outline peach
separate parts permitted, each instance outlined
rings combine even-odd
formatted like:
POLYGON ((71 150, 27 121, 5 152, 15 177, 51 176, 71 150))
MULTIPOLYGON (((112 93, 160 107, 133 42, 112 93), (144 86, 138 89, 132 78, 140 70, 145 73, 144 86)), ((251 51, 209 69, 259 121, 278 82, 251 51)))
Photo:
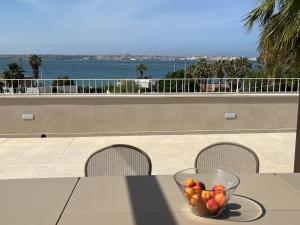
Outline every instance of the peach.
POLYGON ((218 184, 218 185, 213 186, 212 191, 213 189, 213 195, 215 195, 219 193, 224 193, 225 187, 222 185, 218 184))
POLYGON ((185 188, 185 193, 190 197, 194 195, 195 194, 195 190, 193 188, 189 187, 187 188, 185 188))
POLYGON ((202 191, 202 192, 201 196, 203 200, 207 201, 208 200, 212 197, 210 192, 208 191, 204 191, 206 190, 202 191))
POLYGON ((196 193, 201 195, 202 191, 201 187, 196 184, 193 188, 195 190, 195 194, 196 193))
POLYGON ((209 211, 213 212, 217 210, 218 210, 219 206, 217 202, 213 199, 209 199, 206 203, 206 206, 209 211))
POLYGON ((194 194, 191 199, 190 202, 193 206, 194 205, 198 204, 201 200, 201 196, 198 194, 194 194))
POLYGON ((225 203, 225 199, 226 201, 225 195, 222 193, 217 193, 214 197, 214 199, 218 204, 220 207, 224 205, 225 203))
POLYGON ((194 180, 191 178, 186 178, 184 181, 184 186, 187 187, 193 187, 195 184, 194 180))

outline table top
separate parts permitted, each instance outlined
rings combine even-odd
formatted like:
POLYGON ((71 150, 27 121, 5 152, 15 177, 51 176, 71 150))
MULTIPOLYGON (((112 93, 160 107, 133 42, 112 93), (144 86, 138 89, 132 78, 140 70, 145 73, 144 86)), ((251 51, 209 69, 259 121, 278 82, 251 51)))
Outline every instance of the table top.
POLYGON ((19 225, 54 225, 58 221, 63 210, 79 178, 65 178, 63 179, 55 178, 53 179, 35 179, 13 180, 0 180, 0 224, 19 225))
MULTIPOLYGON (((59 223, 61 225, 77 225, 84 224, 93 225, 104 224, 145 225, 162 224, 166 225, 221 224, 236 224, 236 222, 252 221, 248 223, 255 224, 283 224, 288 220, 290 224, 298 224, 300 217, 300 194, 284 179, 274 174, 249 174, 240 176, 241 183, 229 204, 236 207, 230 214, 222 219, 217 220, 200 218, 191 213, 185 201, 175 183, 172 176, 125 177, 104 177, 84 178, 80 180, 69 202, 59 223)), ((288 175, 292 177, 298 175, 288 175)))
POLYGON ((172 176, 148 176, 126 177, 94 177, 75 179, 77 178, 6 181, 0 181, 0 221, 6 224, 19 225, 33 225, 37 224, 62 225, 111 225, 115 224, 130 225, 151 225, 155 224, 172 225, 221 224, 237 224, 236 222, 247 222, 251 224, 284 224, 288 221, 291 225, 299 223, 300 215, 300 174, 248 174, 240 176, 241 183, 228 205, 228 210, 223 214, 221 219, 209 219, 197 217, 191 212, 174 181, 172 176))
POLYGON ((280 177, 296 190, 300 195, 300 174, 276 174, 280 177))

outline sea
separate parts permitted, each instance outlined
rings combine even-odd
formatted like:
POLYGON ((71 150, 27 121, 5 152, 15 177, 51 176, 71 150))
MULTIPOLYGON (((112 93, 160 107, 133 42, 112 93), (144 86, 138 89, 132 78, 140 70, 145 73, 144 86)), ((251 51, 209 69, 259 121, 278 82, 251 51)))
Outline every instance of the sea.
MULTIPOLYGON (((47 59, 42 62, 42 66, 40 68, 40 73, 39 78, 44 79, 54 79, 60 76, 66 75, 74 79, 116 79, 137 78, 139 74, 135 69, 136 65, 143 63, 147 66, 148 70, 146 71, 144 75, 149 76, 153 78, 160 78, 164 77, 167 73, 186 68, 185 67, 185 61, 107 61, 85 60, 59 60, 47 59)), ((32 71, 28 61, 24 60, 17 60, 0 59, 0 73, 3 72, 7 64, 14 62, 20 64, 25 71, 24 74, 31 77, 32 71)), ((187 66, 196 63, 196 61, 187 61, 187 66)))

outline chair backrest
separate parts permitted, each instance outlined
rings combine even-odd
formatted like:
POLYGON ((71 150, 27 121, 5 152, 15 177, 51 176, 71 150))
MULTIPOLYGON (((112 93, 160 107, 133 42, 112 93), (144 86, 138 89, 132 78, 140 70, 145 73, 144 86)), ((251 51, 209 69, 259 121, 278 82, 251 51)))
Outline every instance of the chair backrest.
POLYGON ((250 149, 249 148, 239 144, 226 142, 221 143, 217 143, 209 146, 200 151, 195 161, 195 168, 210 168, 226 170, 227 171, 238 174, 245 173, 259 173, 259 160, 255 152, 250 149))
POLYGON ((146 175, 150 175, 152 167, 151 161, 149 157, 146 153, 139 149, 133 146, 127 145, 123 145, 119 144, 106 147, 97 151, 90 156, 87 161, 85 167, 85 176, 123 176, 146 175))

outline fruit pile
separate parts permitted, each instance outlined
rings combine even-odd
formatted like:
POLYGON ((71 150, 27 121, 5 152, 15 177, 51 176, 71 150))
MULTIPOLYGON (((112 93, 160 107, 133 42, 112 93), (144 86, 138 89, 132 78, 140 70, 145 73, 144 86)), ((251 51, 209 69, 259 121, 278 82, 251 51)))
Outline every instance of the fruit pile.
POLYGON ((192 178, 188 178, 184 180, 184 194, 188 201, 192 206, 193 207, 192 211, 196 214, 200 216, 213 215, 218 213, 221 208, 225 205, 226 199, 225 188, 223 185, 219 184, 213 186, 212 190, 206 190, 204 183, 200 182, 201 181, 195 182, 192 178))

